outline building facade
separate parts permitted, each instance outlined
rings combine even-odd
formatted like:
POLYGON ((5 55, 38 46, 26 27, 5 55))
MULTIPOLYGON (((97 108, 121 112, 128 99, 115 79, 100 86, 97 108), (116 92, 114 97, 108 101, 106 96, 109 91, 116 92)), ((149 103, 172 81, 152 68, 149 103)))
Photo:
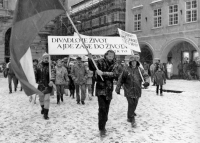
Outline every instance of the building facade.
POLYGON ((160 59, 162 63, 166 63, 170 60, 173 64, 173 71, 175 75, 179 73, 177 67, 179 62, 191 61, 196 59, 199 55, 200 51, 200 13, 199 15, 200 7, 200 0, 127 0, 126 5, 126 31, 132 33, 137 34, 141 49, 141 54, 140 54, 142 62, 146 61, 152 63, 154 59, 160 59))
MULTIPOLYGON (((118 36, 118 28, 125 30, 125 14, 126 0, 84 0, 72 6, 71 7, 71 11, 70 16, 72 19, 79 32, 84 35, 93 36, 118 36)), ((69 20, 66 16, 62 15, 58 20, 57 18, 57 25, 58 33, 57 35, 69 36, 73 35, 75 31, 69 20)), ((117 56, 117 59, 120 61, 125 58, 123 57, 125 56, 117 56)))
MULTIPOLYGON (((71 15, 70 15, 78 30, 81 34, 93 36, 115 36, 119 35, 117 29, 118 28, 125 29, 125 0, 84 0, 74 5, 72 5, 71 10, 71 15)), ((74 33, 74 29, 71 24, 67 17, 63 18, 64 17, 61 17, 61 21, 65 24, 60 23, 62 26, 62 30, 61 35, 73 35, 74 33)))
POLYGON ((9 46, 9 42, 8 42, 10 38, 10 32, 11 32, 9 28, 11 27, 13 17, 15 6, 16 0, 0 0, 0 26, 1 24, 0 29, 0 63, 4 62, 5 60, 5 59, 9 58, 10 53, 9 46))
MULTIPOLYGON (((14 11, 16 4, 17 0, 0 0, 0 26, 1 24, 0 31, 0 64, 4 62, 8 62, 10 58, 10 47, 9 45, 10 37, 12 29, 11 30, 13 19, 14 11)), ((56 19, 51 21, 38 33, 38 34, 34 40, 31 46, 30 46, 32 54, 33 59, 40 59, 44 53, 45 51, 46 53, 48 48, 47 39, 48 35, 53 35, 55 31, 55 23, 56 19)), ((65 2, 64 0, 63 5, 65 2)))

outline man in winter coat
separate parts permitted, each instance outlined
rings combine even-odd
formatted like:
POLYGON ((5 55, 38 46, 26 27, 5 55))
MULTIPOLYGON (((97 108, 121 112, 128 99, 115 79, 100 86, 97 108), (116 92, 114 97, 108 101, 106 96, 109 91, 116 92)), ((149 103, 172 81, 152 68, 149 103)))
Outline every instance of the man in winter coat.
POLYGON ((105 126, 108 119, 108 115, 110 103, 112 98, 113 86, 113 82, 114 78, 116 80, 118 79, 117 64, 115 58, 115 52, 111 50, 109 50, 105 53, 104 58, 103 58, 96 60, 96 63, 99 70, 96 69, 91 59, 92 57, 91 53, 90 55, 89 53, 88 58, 89 69, 92 71, 97 73, 96 84, 96 95, 98 98, 99 111, 98 116, 98 124, 101 138, 102 137, 106 135, 106 131, 105 126), (102 76, 103 80, 102 80, 100 76, 102 76))
POLYGON ((142 78, 140 74, 140 70, 142 75, 145 80, 146 81, 148 77, 148 73, 147 75, 141 67, 140 69, 140 64, 137 60, 135 55, 133 56, 131 56, 129 60, 129 66, 125 69, 123 71, 119 78, 117 85, 116 90, 115 90, 117 94, 120 94, 120 90, 122 85, 124 85, 124 94, 127 99, 128 103, 127 121, 132 123, 132 127, 135 127, 135 116, 136 116, 135 112, 138 102, 139 98, 141 97, 142 89, 142 78))
POLYGON ((82 59, 81 57, 77 57, 77 62, 73 67, 72 69, 71 76, 73 80, 75 85, 76 95, 77 104, 80 104, 80 100, 83 105, 85 104, 86 92, 86 88, 87 76, 87 72, 83 63, 82 64, 82 59), (79 92, 79 88, 81 88, 81 100, 80 97, 79 92))
POLYGON ((39 95, 39 99, 42 110, 41 109, 41 114, 44 114, 44 119, 47 120, 49 119, 48 115, 50 103, 50 93, 52 92, 54 83, 52 82, 55 82, 55 69, 52 69, 51 73, 49 73, 49 55, 45 53, 43 56, 43 60, 38 66, 38 82, 39 86, 38 84, 38 89, 43 92, 43 95, 39 95), (51 80, 49 75, 49 74, 51 74, 51 80))
POLYGON ((12 92, 12 80, 14 84, 14 89, 16 92, 17 88, 17 79, 15 75, 10 62, 9 62, 6 67, 6 68, 8 75, 9 90, 10 95, 12 92))

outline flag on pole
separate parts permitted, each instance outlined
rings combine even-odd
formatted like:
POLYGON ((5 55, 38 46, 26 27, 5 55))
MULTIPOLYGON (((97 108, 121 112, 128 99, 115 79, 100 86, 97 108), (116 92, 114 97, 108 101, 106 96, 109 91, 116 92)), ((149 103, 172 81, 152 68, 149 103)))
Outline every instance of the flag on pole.
POLYGON ((30 95, 37 94, 41 94, 41 93, 36 87, 35 76, 33 71, 31 51, 29 48, 31 44, 37 35, 40 30, 50 21, 61 14, 65 12, 63 5, 61 4, 59 0, 18 0, 15 11, 14 19, 12 28, 10 44, 11 54, 11 65, 16 76, 20 81, 25 92, 28 96, 30 95))

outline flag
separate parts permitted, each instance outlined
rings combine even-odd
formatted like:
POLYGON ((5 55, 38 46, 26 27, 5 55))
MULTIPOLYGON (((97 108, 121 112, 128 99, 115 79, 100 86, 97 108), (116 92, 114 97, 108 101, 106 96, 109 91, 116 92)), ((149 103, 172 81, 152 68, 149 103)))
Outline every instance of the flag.
POLYGON ((121 37, 124 44, 126 46, 130 49, 136 52, 141 52, 138 40, 136 34, 129 33, 122 30, 118 28, 118 30, 120 37, 121 37))
POLYGON ((23 89, 28 96, 35 94, 40 94, 42 93, 38 90, 37 90, 34 73, 33 71, 32 60, 31 51, 29 47, 37 35, 40 30, 50 21, 61 14, 65 12, 63 5, 61 4, 59 0, 18 0, 15 11, 12 29, 11 36, 10 44, 11 56, 11 65, 14 72, 17 78, 19 79, 23 89))

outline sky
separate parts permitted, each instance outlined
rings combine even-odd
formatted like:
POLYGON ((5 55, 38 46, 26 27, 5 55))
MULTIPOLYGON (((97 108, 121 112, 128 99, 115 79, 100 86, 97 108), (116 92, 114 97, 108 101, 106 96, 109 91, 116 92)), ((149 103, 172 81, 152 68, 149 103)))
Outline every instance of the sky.
POLYGON ((69 4, 69 6, 71 6, 79 2, 79 1, 83 1, 81 0, 68 0, 69 4))

